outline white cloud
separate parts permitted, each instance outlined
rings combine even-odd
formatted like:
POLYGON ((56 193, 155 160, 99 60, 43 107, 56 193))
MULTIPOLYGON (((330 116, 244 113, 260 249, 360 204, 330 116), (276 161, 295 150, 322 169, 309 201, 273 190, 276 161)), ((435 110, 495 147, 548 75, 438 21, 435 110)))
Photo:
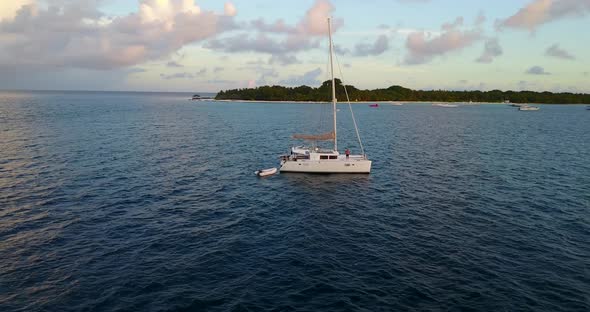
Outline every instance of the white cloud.
POLYGON ((23 7, 13 20, 3 20, 0 24, 0 64, 9 65, 38 67, 72 67, 98 69, 108 69, 132 66, 150 60, 162 58, 178 50, 187 44, 209 38, 234 27, 232 17, 201 10, 192 0, 141 0, 137 12, 122 17, 108 18, 97 9, 97 0, 69 1, 58 7, 50 5, 46 8, 33 11, 32 7, 23 7))
MULTIPOLYGON (((329 1, 325 0, 317 0, 313 7, 308 10, 303 20, 299 23, 297 28, 299 29, 301 33, 310 35, 323 36, 327 35, 327 19, 335 9, 335 8, 329 1)), ((337 19, 332 21, 332 29, 334 33, 338 29, 343 25, 343 20, 337 19)))
POLYGON ((513 15, 503 20, 498 20, 496 25, 500 28, 506 27, 511 28, 519 28, 533 31, 541 25, 560 19, 568 17, 580 17, 588 15, 590 12, 590 0, 534 0, 513 15))
MULTIPOLYGON (((307 10, 305 15, 296 23, 292 25, 287 24, 280 19, 268 24, 264 19, 260 18, 245 24, 258 32, 254 34, 250 33, 241 33, 229 37, 213 39, 204 46, 207 48, 231 53, 242 52, 252 52, 267 53, 275 56, 294 53, 319 47, 319 43, 318 38, 327 36, 327 19, 335 9, 333 5, 327 0, 316 0, 313 6, 307 10)), ((333 32, 337 31, 344 23, 341 19, 332 20, 333 32)))
POLYGON ((462 30, 463 24, 463 18, 459 17, 454 22, 445 24, 441 27, 442 31, 440 35, 434 36, 423 31, 412 32, 408 36, 406 42, 406 47, 409 52, 404 61, 405 64, 421 64, 429 62, 435 57, 459 50, 471 45, 482 38, 482 32, 479 28, 462 30))

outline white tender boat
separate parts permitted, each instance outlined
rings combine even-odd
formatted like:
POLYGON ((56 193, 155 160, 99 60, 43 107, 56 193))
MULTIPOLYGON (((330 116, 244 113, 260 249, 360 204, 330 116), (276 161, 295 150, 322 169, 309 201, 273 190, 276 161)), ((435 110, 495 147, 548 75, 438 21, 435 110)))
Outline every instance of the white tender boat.
POLYGON ((519 108, 519 111, 537 111, 541 108, 535 106, 523 105, 522 104, 519 108))
POLYGON ((438 107, 451 108, 455 108, 459 106, 455 104, 441 103, 436 103, 432 105, 438 107))
POLYGON ((255 171, 255 173, 256 175, 262 177, 272 175, 278 172, 277 168, 268 168, 270 169, 266 169, 255 171))
POLYGON ((370 173, 372 163, 365 154, 350 102, 348 102, 360 147, 361 151, 361 155, 350 155, 348 149, 343 156, 338 152, 337 129, 337 107, 333 60, 333 47, 330 18, 328 21, 328 26, 331 76, 332 84, 332 102, 333 130, 328 133, 317 135, 294 135, 293 138, 315 143, 311 146, 296 146, 291 148, 290 154, 281 156, 280 172, 286 172, 311 173, 362 173, 366 174, 370 173), (322 148, 316 145, 318 141, 333 141, 333 148, 322 148))

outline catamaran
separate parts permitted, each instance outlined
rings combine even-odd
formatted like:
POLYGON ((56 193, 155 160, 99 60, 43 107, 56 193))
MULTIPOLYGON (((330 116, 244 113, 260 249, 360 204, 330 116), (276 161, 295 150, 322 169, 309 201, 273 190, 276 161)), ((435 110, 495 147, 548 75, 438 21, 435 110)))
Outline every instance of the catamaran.
POLYGON ((294 135, 293 138, 313 142, 312 146, 295 146, 291 148, 290 154, 281 156, 280 172, 287 172, 312 173, 362 173, 366 174, 370 173, 372 162, 366 157, 354 115, 349 101, 349 106, 361 151, 361 155, 351 155, 347 148, 344 155, 340 154, 338 150, 337 123, 337 103, 334 73, 333 56, 334 52, 331 29, 331 21, 328 17, 328 29, 330 61, 330 69, 332 89, 332 96, 333 130, 327 133, 316 135, 294 135), (317 141, 333 141, 333 148, 322 148, 317 145, 317 141))

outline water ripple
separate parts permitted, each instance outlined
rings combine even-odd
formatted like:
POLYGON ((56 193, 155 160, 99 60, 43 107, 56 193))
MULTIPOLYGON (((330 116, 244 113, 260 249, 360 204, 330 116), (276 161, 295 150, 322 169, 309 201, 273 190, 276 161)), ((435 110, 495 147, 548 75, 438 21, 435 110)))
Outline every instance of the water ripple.
MULTIPOLYGON (((277 164, 277 156, 287 150, 289 135, 304 126, 314 127, 321 108, 313 105, 189 102, 185 95, 126 93, 0 93, 0 305, 3 311, 311 311, 471 310, 544 311, 590 311, 588 261, 590 254, 590 178, 589 114, 579 113, 580 106, 545 106, 534 114, 523 114, 501 104, 443 110, 428 105, 384 106, 378 110, 355 106, 374 169, 370 176, 283 174, 259 180, 252 171, 277 164)), ((354 147, 354 132, 342 117, 341 146, 354 147)))

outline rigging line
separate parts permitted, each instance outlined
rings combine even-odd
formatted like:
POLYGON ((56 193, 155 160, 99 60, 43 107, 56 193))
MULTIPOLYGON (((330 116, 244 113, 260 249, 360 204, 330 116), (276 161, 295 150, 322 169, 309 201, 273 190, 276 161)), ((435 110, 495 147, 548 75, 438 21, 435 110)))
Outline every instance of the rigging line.
MULTIPOLYGON (((349 108, 351 114, 357 137, 361 149, 361 153, 364 157, 365 155, 364 149, 356 121, 355 115, 354 114, 346 87, 346 84, 342 82, 347 100, 349 108)), ((344 81, 344 77, 341 68, 339 60, 337 55, 335 53, 335 57, 342 81, 344 81)))

